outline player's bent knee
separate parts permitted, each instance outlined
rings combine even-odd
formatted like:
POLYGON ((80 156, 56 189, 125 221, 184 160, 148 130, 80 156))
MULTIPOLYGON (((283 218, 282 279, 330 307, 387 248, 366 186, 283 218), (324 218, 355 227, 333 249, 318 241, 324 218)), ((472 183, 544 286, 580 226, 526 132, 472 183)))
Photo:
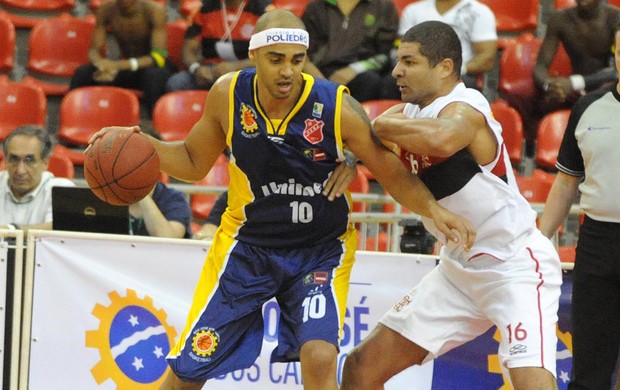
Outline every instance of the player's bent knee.
POLYGON ((314 369, 326 370, 331 368, 335 368, 337 356, 338 353, 336 348, 333 344, 319 340, 314 340, 305 343, 301 349, 301 360, 302 364, 308 367, 312 367, 314 369))
POLYGON ((344 363, 342 378, 341 390, 375 388, 376 388, 381 384, 373 384, 378 379, 373 377, 372 372, 372 363, 370 359, 358 349, 354 348, 348 355, 344 363))
POLYGON ((550 371, 541 367, 521 367, 519 368, 513 368, 509 369, 512 385, 515 390, 558 390, 556 378, 550 371))
POLYGON ((164 381, 159 388, 159 390, 200 390, 204 385, 205 381, 197 382, 187 382, 180 379, 173 371, 169 371, 164 381))

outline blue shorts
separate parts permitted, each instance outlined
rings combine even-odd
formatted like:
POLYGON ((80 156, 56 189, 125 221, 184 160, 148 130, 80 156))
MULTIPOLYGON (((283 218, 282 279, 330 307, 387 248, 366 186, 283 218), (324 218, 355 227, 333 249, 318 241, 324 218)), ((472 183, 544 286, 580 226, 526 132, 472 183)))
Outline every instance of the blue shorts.
POLYGON ((300 347, 309 340, 323 340, 338 346, 344 322, 349 281, 356 245, 356 233, 350 230, 332 243, 297 249, 268 248, 245 244, 218 231, 203 267, 188 317, 187 324, 176 345, 167 357, 170 367, 179 378, 190 381, 206 380, 240 369, 250 367, 259 355, 263 341, 264 327, 262 313, 263 304, 275 296, 280 308, 278 344, 271 357, 272 363, 299 360, 300 347))

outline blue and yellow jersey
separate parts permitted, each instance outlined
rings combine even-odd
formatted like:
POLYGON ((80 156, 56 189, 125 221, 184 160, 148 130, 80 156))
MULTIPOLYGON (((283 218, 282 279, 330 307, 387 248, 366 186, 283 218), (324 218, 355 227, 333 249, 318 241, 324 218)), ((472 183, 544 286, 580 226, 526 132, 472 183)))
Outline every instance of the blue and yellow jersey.
POLYGON ((345 233, 349 227, 349 220, 351 199, 349 194, 330 202, 321 192, 330 174, 339 164, 336 160, 344 154, 340 128, 340 118, 343 94, 348 92, 345 87, 303 74, 304 82, 299 100, 286 117, 276 120, 269 119, 258 102, 255 69, 244 69, 236 74, 231 84, 229 96, 229 127, 227 131, 227 143, 231 153, 229 168, 230 172, 229 203, 221 225, 225 232, 243 242, 269 247, 287 247, 310 246, 336 239, 345 233))

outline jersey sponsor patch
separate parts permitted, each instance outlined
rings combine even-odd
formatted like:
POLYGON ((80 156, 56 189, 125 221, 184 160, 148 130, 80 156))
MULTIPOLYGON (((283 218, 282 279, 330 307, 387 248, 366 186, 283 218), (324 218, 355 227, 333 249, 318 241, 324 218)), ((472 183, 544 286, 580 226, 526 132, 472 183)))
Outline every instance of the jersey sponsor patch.
POLYGON ((326 152, 323 150, 319 148, 314 148, 312 149, 307 149, 303 152, 305 156, 309 159, 313 161, 324 161, 327 157, 326 152))
POLYGON ((328 273, 324 271, 318 271, 320 272, 316 272, 306 275, 304 278, 304 285, 317 285, 326 283, 328 280, 328 273))
POLYGON ((324 105, 321 103, 315 102, 313 105, 312 116, 316 118, 321 118, 323 113, 324 105))

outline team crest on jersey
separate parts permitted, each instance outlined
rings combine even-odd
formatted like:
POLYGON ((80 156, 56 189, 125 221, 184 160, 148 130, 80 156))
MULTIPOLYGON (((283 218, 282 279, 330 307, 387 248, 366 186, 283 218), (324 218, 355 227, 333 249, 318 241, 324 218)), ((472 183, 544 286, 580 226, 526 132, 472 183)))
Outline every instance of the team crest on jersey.
POLYGON ((304 156, 313 161, 324 161, 327 157, 327 155, 325 151, 319 148, 315 148, 311 149, 308 149, 304 150, 304 156))
POLYGON ((396 312, 400 312, 405 306, 409 305, 412 301, 412 297, 409 295, 405 295, 400 301, 395 304, 393 308, 396 312))
POLYGON ((313 107, 312 116, 316 118, 321 118, 322 116, 324 105, 321 103, 315 102, 313 105, 313 107))
POLYGON ((208 327, 204 327, 194 331, 192 341, 192 353, 189 355, 195 360, 201 362, 205 362, 212 361, 210 357, 217 349, 219 343, 220 337, 219 333, 215 329, 208 327))
POLYGON ((242 126, 244 131, 242 134, 248 138, 255 138, 259 134, 255 132, 258 128, 258 125, 256 121, 256 114, 252 107, 249 106, 244 103, 242 103, 240 107, 241 121, 242 126))
POLYGON ((312 144, 316 144, 323 141, 323 130, 324 122, 321 120, 309 119, 305 119, 305 128, 303 132, 303 135, 306 140, 312 144))

